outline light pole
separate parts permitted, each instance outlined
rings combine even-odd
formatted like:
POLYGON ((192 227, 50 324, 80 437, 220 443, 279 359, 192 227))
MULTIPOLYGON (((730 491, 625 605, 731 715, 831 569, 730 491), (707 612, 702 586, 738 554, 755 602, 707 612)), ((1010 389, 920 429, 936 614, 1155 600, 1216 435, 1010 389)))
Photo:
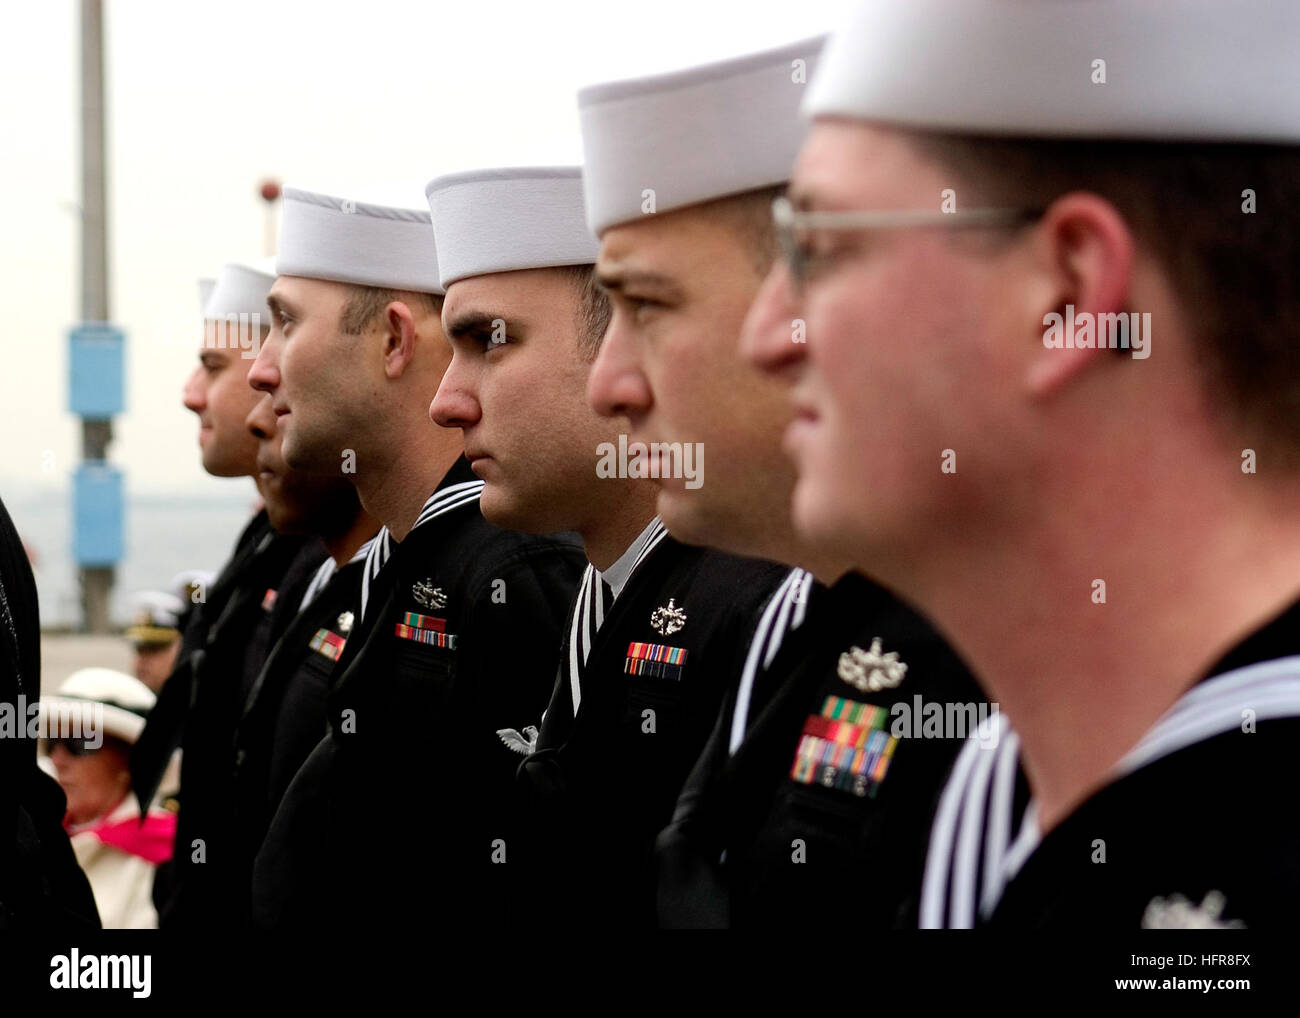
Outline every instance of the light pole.
POLYGON ((81 324, 71 330, 69 340, 69 408, 82 417, 82 459, 74 478, 74 556, 79 564, 84 625, 91 633, 106 633, 109 628, 109 599, 114 579, 114 567, 122 555, 122 473, 107 464, 107 450, 112 438, 112 415, 122 411, 122 365, 124 336, 110 325, 106 203, 103 32, 101 0, 81 0, 81 101, 82 213, 81 324))

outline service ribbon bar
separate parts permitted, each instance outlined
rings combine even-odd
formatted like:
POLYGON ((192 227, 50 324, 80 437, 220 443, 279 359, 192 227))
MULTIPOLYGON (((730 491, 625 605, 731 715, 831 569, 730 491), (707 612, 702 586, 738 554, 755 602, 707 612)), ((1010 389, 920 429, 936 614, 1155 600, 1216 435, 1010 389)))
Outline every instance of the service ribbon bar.
POLYGON ((439 632, 446 632, 446 620, 442 618, 424 615, 407 611, 403 616, 403 624, 408 627, 425 630, 431 630, 439 632))
POLYGON ((457 636, 431 629, 415 627, 398 623, 395 628, 398 637, 438 647, 455 650, 457 636))
POLYGON ((332 661, 337 661, 343 652, 346 642, 344 638, 327 629, 323 628, 318 630, 309 643, 310 648, 326 657, 332 661))
POLYGON ((807 718, 791 771, 792 780, 807 785, 817 785, 851 793, 859 797, 874 797, 886 775, 899 741, 883 729, 890 712, 882 707, 830 696, 825 699, 821 715, 812 715, 807 718))
POLYGON ((625 663, 625 674, 637 676, 680 680, 687 653, 687 649, 648 643, 630 642, 625 663))

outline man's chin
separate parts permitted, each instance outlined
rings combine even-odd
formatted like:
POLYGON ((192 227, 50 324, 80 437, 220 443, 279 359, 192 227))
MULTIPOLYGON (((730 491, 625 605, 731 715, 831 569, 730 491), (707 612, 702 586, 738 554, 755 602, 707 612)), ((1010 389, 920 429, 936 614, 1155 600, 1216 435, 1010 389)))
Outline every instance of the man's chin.
POLYGON ((538 501, 520 499, 515 497, 499 483, 486 482, 480 497, 480 510, 487 521, 498 528, 536 534, 551 533, 553 528, 546 528, 544 514, 537 512, 538 501))
POLYGON ((678 482, 670 486, 660 484, 656 506, 657 512, 673 538, 687 544, 713 547, 737 554, 748 554, 746 550, 735 548, 739 528, 726 526, 717 513, 709 511, 709 506, 699 491, 686 489, 678 482))
POLYGON ((281 455, 285 463, 291 470, 319 476, 337 476, 341 473, 345 480, 352 480, 356 472, 355 456, 350 457, 352 466, 349 470, 349 459, 343 455, 331 456, 327 450, 294 442, 286 435, 281 446, 281 455))
POLYGON ((225 478, 250 477, 255 476, 256 469, 254 463, 241 463, 216 455, 204 455, 201 460, 204 471, 211 476, 225 478))
POLYGON ((298 535, 310 533, 310 517, 298 507, 291 504, 277 494, 269 498, 264 490, 263 495, 264 507, 267 511, 269 523, 277 533, 289 535, 298 535))
MULTIPOLYGON (((843 558, 846 552, 854 553, 858 550, 853 540, 853 530, 862 523, 857 512, 845 514, 837 509, 839 493, 834 489, 818 484, 815 479, 801 476, 795 487, 792 500, 792 520, 794 533, 797 539, 808 547, 825 554, 834 555, 837 561, 843 558)), ((853 563, 858 566, 866 565, 854 556, 853 563)))
POLYGON ((679 489, 661 489, 657 504, 657 511, 674 538, 687 544, 711 547, 730 554, 799 565, 806 559, 809 548, 797 535, 791 516, 791 496, 787 495, 783 505, 771 505, 769 492, 754 492, 746 500, 715 505, 700 497, 700 493, 679 489))

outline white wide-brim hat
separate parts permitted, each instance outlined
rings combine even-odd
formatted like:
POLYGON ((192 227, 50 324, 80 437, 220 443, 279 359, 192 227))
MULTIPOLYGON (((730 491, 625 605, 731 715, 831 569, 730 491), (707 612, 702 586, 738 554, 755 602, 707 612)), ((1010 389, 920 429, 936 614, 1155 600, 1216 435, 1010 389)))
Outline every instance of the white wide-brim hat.
POLYGON ((147 716, 156 701, 155 693, 133 676, 112 669, 93 667, 76 671, 64 681, 55 695, 41 698, 40 706, 46 730, 52 738, 74 732, 86 737, 102 734, 134 744, 143 730, 147 716))

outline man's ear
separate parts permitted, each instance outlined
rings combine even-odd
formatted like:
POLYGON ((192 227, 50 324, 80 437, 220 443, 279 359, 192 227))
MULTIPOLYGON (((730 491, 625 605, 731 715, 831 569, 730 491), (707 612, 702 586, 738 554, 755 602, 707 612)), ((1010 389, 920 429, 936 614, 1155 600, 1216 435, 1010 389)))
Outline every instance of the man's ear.
POLYGON ((383 334, 385 373, 390 378, 399 378, 414 358, 416 339, 416 327, 411 310, 404 301, 392 301, 383 310, 383 334))
POLYGON ((1125 312, 1132 282, 1135 241, 1128 225, 1112 204, 1094 193, 1074 192, 1055 200, 1035 228, 1034 261, 1047 285, 1042 288, 1045 296, 1038 308, 1042 342, 1028 362, 1024 383, 1034 397, 1047 398, 1081 375, 1088 366, 1109 362, 1115 354, 1105 347, 1106 336, 1098 331, 1099 315, 1125 312), (1075 339, 1092 345, 1079 347, 1075 339))

